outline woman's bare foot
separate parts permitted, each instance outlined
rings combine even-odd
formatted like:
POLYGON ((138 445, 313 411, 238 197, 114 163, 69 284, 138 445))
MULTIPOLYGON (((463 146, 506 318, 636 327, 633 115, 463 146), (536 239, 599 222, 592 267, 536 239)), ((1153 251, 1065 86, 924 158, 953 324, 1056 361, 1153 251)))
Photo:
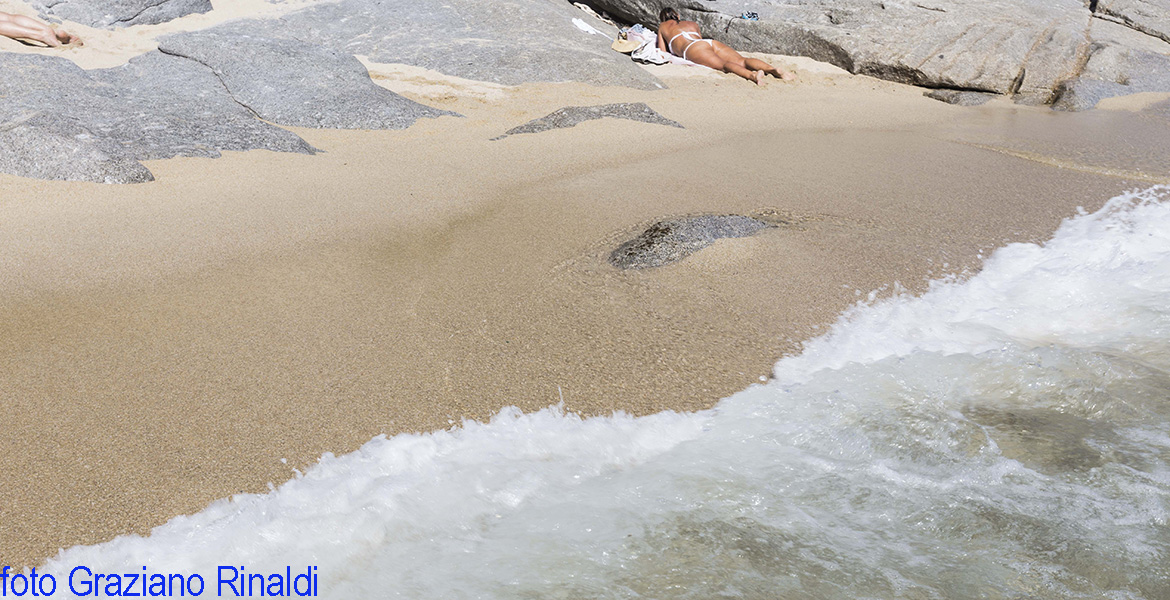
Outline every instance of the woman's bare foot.
POLYGON ((784 81, 792 81, 796 80, 796 75, 793 73, 775 67, 768 71, 768 74, 776 78, 780 79, 784 81))
POLYGON ((60 44, 69 45, 83 46, 84 44, 80 37, 60 29, 55 29, 53 32, 60 44))
POLYGON ((758 85, 763 85, 763 75, 764 75, 763 71, 752 71, 752 81, 758 85))

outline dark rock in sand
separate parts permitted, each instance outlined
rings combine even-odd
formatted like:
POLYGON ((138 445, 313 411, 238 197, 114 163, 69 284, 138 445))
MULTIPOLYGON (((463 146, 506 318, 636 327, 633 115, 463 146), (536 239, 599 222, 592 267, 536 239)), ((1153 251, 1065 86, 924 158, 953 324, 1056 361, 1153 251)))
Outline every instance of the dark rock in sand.
POLYGON ((220 151, 260 149, 288 152, 313 153, 314 149, 293 133, 262 122, 232 98, 211 70, 193 61, 151 51, 118 68, 85 71, 66 59, 41 55, 0 53, 0 118, 6 137, 25 136, 26 142, 7 141, 5 147, 19 151, 0 160, 0 171, 30 177, 120 183, 150 180, 149 172, 136 161, 181 156, 219 157, 220 151))
POLYGON ((771 226, 762 221, 741 215, 706 215, 664 220, 654 224, 637 237, 622 244, 610 254, 609 262, 618 268, 635 269, 657 267, 676 262, 712 244, 718 239, 746 237, 771 226))
POLYGON ((164 53, 190 59, 211 69, 235 99, 263 119, 282 125, 318 128, 349 129, 404 129, 420 118, 456 114, 425 106, 378 86, 371 81, 365 67, 351 55, 296 40, 273 38, 249 34, 237 25, 224 28, 168 36, 160 41, 159 50, 164 53))
POLYGON ((30 5, 47 15, 51 15, 93 27, 122 27, 163 23, 189 14, 209 12, 212 8, 210 0, 31 0, 30 5))
POLYGON ((924 96, 944 102, 960 106, 978 106, 984 104, 997 96, 994 94, 955 90, 941 90, 932 90, 924 93, 924 96))
MULTIPOLYGON (((854 73, 928 87, 1018 95, 1031 103, 1050 103, 1076 80, 1102 38, 1096 36, 1096 23, 1107 18, 1124 24, 1129 30, 1158 44, 1156 48, 1134 40, 1110 41, 1122 51, 1141 51, 1170 56, 1166 35, 1170 0, 1103 0, 1092 3, 1080 0, 988 0, 984 3, 955 0, 723 0, 716 3, 696 0, 590 0, 590 4, 621 20, 656 26, 658 9, 670 4, 679 8, 684 18, 698 21, 706 36, 724 41, 741 50, 806 56, 836 65, 854 73), (758 12, 761 21, 748 21, 737 17, 744 11, 758 12)), ((1125 93, 1129 90, 1090 83, 1084 95, 1098 96, 1104 93, 1125 93)), ((1126 76, 1117 70, 1089 74, 1088 79, 1097 82, 1118 81, 1126 76)), ((1142 85, 1144 91, 1170 91, 1170 87, 1155 76, 1142 85)))
POLYGON ((618 103, 595 106, 561 108, 546 116, 509 130, 505 134, 494 139, 498 140, 510 135, 541 132, 553 129, 573 127, 583 122, 605 118, 615 118, 656 124, 680 128, 685 128, 679 123, 664 117, 645 104, 646 103, 618 103))
POLYGON ((435 70, 451 76, 510 85, 539 81, 552 82, 578 81, 598 85, 655 89, 661 87, 659 80, 625 56, 613 51, 608 38, 583 32, 572 23, 577 18, 613 37, 617 30, 560 0, 524 0, 505 3, 476 0, 343 0, 305 9, 277 19, 236 22, 251 27, 254 34, 280 38, 293 38, 333 49, 344 54, 365 55, 373 62, 407 64, 435 70))

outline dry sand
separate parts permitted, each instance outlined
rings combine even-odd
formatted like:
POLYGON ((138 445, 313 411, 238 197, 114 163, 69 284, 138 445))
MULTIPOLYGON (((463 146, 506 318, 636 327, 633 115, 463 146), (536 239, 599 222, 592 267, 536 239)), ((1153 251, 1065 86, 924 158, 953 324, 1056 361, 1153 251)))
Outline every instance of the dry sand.
POLYGON ((463 81, 405 66, 369 65, 376 82, 465 117, 424 120, 406 131, 296 131, 325 154, 226 153, 221 159, 175 159, 148 163, 158 181, 130 186, 34 181, 0 174, 0 458, 0 564, 33 565, 64 547, 138 533, 232 493, 261 491, 329 452, 347 453, 377 434, 442 429, 464 418, 485 419, 507 404, 536 410, 563 399, 567 410, 591 414, 699 409, 747 386, 871 290, 922 290, 929 279, 977 267, 979 256, 1007 242, 1041 240, 1080 205, 1092 209, 1121 190, 1168 179, 1166 123, 1129 109, 1067 115, 1000 102, 970 110, 922 98, 921 90, 841 73, 810 61, 766 56, 798 67, 802 81, 755 88, 740 80, 698 68, 656 68, 671 88, 654 92, 567 84, 506 87, 463 81), (658 218, 694 213, 758 214, 790 223, 750 238, 723 241, 673 266, 621 272, 605 263, 608 251, 658 218), (612 119, 491 142, 503 131, 560 107, 643 100, 686 130, 612 119))

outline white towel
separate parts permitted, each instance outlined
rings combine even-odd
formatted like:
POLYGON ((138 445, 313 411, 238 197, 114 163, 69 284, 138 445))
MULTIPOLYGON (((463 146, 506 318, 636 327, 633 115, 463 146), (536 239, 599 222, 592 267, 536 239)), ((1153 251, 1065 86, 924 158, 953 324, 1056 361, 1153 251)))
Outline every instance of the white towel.
POLYGON ((592 35, 601 35, 612 41, 613 38, 598 30, 588 24, 584 21, 578 18, 573 18, 572 21, 577 28, 586 33, 592 35))

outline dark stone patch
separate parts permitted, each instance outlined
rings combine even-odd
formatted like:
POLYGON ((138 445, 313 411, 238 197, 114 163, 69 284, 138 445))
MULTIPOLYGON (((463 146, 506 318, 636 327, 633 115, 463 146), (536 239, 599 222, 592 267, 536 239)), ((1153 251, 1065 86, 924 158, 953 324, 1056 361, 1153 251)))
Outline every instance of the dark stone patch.
POLYGON ((676 262, 712 244, 718 239, 746 237, 773 226, 760 220, 740 215, 704 215, 663 220, 652 225, 638 236, 622 244, 609 255, 609 262, 616 267, 623 269, 636 269, 657 267, 676 262))
POLYGON ((587 121, 605 118, 615 118, 656 124, 679 128, 684 128, 680 123, 666 118, 650 108, 646 103, 618 103, 594 106, 561 108, 546 116, 509 130, 504 134, 492 140, 498 140, 511 135, 540 132, 562 128, 570 128, 587 121))
POLYGON ((348 129, 405 129, 421 118, 456 114, 422 105, 374 84, 364 66, 351 55, 296 40, 250 35, 237 25, 169 36, 160 41, 159 48, 164 53, 190 59, 208 67, 217 75, 234 99, 263 119, 283 125, 317 128, 348 129))
POLYGON ((213 9, 210 0, 33 0, 30 4, 43 13, 97 28, 158 24, 191 14, 208 12, 213 9))
POLYGON ((984 104, 998 95, 989 93, 966 91, 942 89, 937 89, 924 92, 924 96, 954 105, 963 106, 978 106, 984 104))

